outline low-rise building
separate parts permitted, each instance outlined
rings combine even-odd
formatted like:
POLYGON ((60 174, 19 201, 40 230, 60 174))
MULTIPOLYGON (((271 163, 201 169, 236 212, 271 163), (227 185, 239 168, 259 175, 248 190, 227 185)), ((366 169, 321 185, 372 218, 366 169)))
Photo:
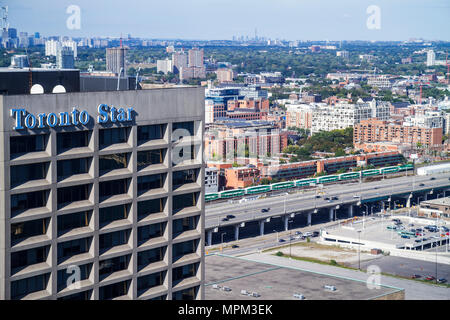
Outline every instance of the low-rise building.
POLYGON ((445 198, 440 198, 432 200, 422 201, 419 207, 418 216, 426 217, 431 218, 440 218, 445 220, 450 221, 450 197, 443 197, 445 198))

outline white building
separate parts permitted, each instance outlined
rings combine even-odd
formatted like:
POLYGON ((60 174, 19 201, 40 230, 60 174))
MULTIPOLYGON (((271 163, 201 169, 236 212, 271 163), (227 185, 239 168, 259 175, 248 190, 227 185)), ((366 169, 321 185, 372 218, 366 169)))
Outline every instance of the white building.
POLYGON ((345 59, 349 58, 349 52, 345 50, 341 51, 337 51, 336 53, 336 56, 338 57, 347 58, 345 59))
POLYGON ((165 60, 157 60, 157 72, 163 72, 164 74, 173 73, 173 64, 171 59, 170 61, 167 57, 165 60))
POLYGON ((379 88, 391 88, 392 86, 392 84, 388 76, 386 75, 373 75, 368 77, 368 85, 379 88))
POLYGON ((434 66, 435 64, 435 54, 433 50, 429 50, 427 53, 427 58, 426 65, 429 66, 434 66))
POLYGON ((52 40, 50 40, 45 42, 45 55, 48 56, 54 56, 56 57, 58 49, 61 48, 61 43, 58 41, 52 40))
POLYGON ((444 111, 433 111, 427 110, 424 114, 406 117, 403 126, 414 126, 426 128, 443 128, 445 132, 445 127, 446 117, 444 111))
POLYGON ((218 192, 218 174, 219 170, 217 168, 213 167, 209 167, 205 168, 205 194, 218 192))
POLYGON ((362 120, 373 118, 376 118, 380 120, 388 120, 390 116, 390 108, 388 104, 383 102, 378 102, 374 100, 368 103, 365 103, 360 100, 356 104, 340 103, 333 106, 327 105, 320 105, 313 111, 311 131, 313 132, 326 131, 330 131, 338 129, 344 129, 348 127, 352 127, 357 124, 362 120))

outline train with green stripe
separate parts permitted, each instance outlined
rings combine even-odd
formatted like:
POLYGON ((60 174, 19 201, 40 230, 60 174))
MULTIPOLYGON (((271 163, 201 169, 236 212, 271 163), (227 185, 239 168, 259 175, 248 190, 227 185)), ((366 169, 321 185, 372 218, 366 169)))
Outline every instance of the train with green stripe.
POLYGON ((406 165, 393 166, 376 169, 369 169, 357 172, 353 172, 324 176, 313 178, 309 178, 291 181, 280 182, 267 185, 263 185, 248 187, 248 188, 228 190, 215 193, 209 193, 205 195, 205 200, 206 202, 223 199, 228 199, 250 195, 256 195, 274 191, 285 190, 300 187, 314 186, 318 184, 324 184, 333 183, 341 181, 357 180, 368 177, 381 176, 386 174, 397 173, 403 171, 413 170, 413 164, 404 164, 406 165))

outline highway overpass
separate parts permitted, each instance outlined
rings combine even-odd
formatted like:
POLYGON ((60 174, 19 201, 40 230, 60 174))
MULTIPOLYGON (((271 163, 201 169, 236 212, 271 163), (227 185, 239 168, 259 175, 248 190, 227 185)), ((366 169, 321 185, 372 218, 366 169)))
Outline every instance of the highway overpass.
POLYGON ((253 229, 253 236, 262 235, 266 232, 279 231, 288 231, 290 226, 310 225, 314 223, 353 217, 354 215, 371 214, 382 209, 394 208, 397 204, 409 207, 423 200, 446 196, 446 192, 450 190, 450 173, 431 176, 406 176, 362 183, 357 182, 327 185, 310 190, 298 190, 294 193, 272 196, 240 203, 236 200, 206 205, 206 213, 205 226, 207 245, 220 242, 225 235, 224 241, 238 240, 241 234, 253 229), (236 216, 228 221, 221 220, 228 215, 236 216), (337 197, 337 200, 324 200, 328 198, 337 197), (261 211, 269 208, 268 212, 261 211))

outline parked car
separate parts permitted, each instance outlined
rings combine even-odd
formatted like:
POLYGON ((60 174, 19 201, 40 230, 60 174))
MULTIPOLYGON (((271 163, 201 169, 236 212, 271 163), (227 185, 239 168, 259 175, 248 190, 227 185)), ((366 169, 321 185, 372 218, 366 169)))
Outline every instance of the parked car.
POLYGON ((262 213, 269 212, 269 208, 266 209, 266 208, 262 209, 261 210, 262 213))
POLYGON ((320 234, 320 232, 318 231, 314 231, 312 235, 312 237, 318 237, 320 234))
POLYGON ((411 277, 411 279, 416 279, 421 278, 421 276, 416 274, 413 274, 411 277))
POLYGON ((435 280, 435 277, 430 275, 429 275, 425 277, 425 280, 430 281, 435 280))
POLYGON ((444 278, 440 278, 436 281, 439 283, 445 283, 448 281, 444 278))
POLYGON ((410 236, 404 235, 402 235, 401 238, 408 239, 410 239, 410 236))
POLYGON ((225 217, 221 220, 224 221, 228 221, 230 220, 226 217, 225 217))
POLYGON ((298 231, 297 232, 296 230, 295 235, 302 235, 302 232, 298 231))
POLYGON ((303 234, 305 235, 303 236, 308 237, 310 237, 314 234, 311 232, 307 232, 303 234))

